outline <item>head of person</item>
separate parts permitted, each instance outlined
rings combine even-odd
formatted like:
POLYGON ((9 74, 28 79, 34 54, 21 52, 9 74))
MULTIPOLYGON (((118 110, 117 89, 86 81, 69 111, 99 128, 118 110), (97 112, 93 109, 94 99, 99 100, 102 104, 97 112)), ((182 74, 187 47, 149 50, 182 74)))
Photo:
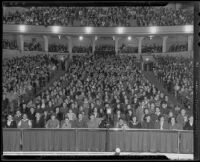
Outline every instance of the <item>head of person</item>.
POLYGON ((35 115, 36 119, 40 119, 41 116, 39 112, 38 111, 35 115))
POLYGON ((70 107, 69 112, 70 114, 73 113, 72 109, 70 107))
POLYGON ((180 108, 177 104, 175 107, 175 111, 179 112, 180 110, 180 108))
POLYGON ((149 114, 149 109, 147 108, 144 109, 144 113, 145 115, 149 114))
POLYGON ((35 108, 33 107, 32 108, 31 106, 30 111, 32 114, 35 112, 35 108))
POLYGON ((188 120, 189 120, 189 122, 193 123, 194 118, 192 117, 194 116, 190 116, 188 120))
POLYGON ((181 115, 184 116, 186 115, 186 110, 185 109, 181 109, 181 115))
POLYGON ((17 109, 16 114, 17 116, 21 116, 21 112, 18 110, 17 109))
POLYGON ((8 122, 9 121, 12 121, 13 118, 11 114, 10 113, 7 117, 8 122))
POLYGON ((128 112, 129 115, 131 116, 133 113, 131 109, 129 109, 128 112))
POLYGON ((120 125, 124 124, 124 122, 122 118, 119 119, 119 123, 120 125))
POLYGON ((59 113, 60 109, 59 107, 56 107, 55 112, 58 113, 59 113))
POLYGON ((156 109, 156 113, 160 113, 160 108, 158 107, 156 107, 155 111, 156 109))
POLYGON ((171 117, 171 121, 170 121, 172 125, 176 123, 176 121, 175 117, 171 117))
POLYGON ((56 114, 54 112, 51 116, 51 120, 55 120, 56 118, 56 114))
POLYGON ((23 120, 27 120, 27 114, 23 114, 23 120))
POLYGON ((162 108, 165 109, 167 108, 167 103, 163 102, 161 105, 162 108))
POLYGON ((78 119, 81 120, 83 119, 83 114, 81 113, 78 114, 78 119))
POLYGON ((149 116, 148 114, 145 118, 145 119, 148 124, 151 120, 150 114, 149 116))
POLYGON ((136 122, 137 121, 137 117, 135 116, 133 116, 132 119, 133 122, 136 122))
POLYGON ((92 113, 90 116, 90 120, 94 120, 95 118, 94 114, 92 113))

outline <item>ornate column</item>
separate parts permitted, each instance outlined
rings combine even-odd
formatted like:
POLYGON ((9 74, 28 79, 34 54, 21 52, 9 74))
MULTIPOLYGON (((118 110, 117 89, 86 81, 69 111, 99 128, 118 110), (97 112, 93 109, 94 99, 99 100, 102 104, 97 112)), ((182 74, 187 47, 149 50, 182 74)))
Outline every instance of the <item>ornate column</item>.
POLYGON ((24 50, 24 35, 20 35, 18 36, 19 40, 19 48, 22 53, 24 50))
POLYGON ((115 37, 115 48, 116 56, 118 53, 118 45, 119 37, 115 37))
POLYGON ((72 40, 71 36, 66 37, 68 38, 68 50, 71 58, 72 56, 72 40))
POLYGON ((94 54, 95 48, 95 40, 96 42, 95 37, 93 37, 92 40, 92 54, 94 54))
POLYGON ((164 36, 163 38, 162 47, 162 53, 166 53, 167 52, 167 48, 166 48, 168 36, 164 36))
POLYGON ((193 35, 188 35, 188 51, 192 51, 193 49, 193 35))
POLYGON ((143 37, 138 37, 138 53, 141 54, 142 52, 142 40, 145 38, 143 37))
POLYGON ((48 41, 48 36, 44 35, 43 37, 44 41, 44 51, 47 52, 48 52, 48 46, 49 48, 48 41))

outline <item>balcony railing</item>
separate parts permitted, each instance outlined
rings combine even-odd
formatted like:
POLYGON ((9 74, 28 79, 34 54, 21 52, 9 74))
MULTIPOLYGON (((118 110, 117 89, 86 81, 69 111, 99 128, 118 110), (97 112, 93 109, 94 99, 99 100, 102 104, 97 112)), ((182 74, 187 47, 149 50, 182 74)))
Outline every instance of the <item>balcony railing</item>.
POLYGON ((193 131, 171 130, 132 129, 125 130, 123 129, 89 129, 85 128, 77 129, 38 129, 34 128, 30 129, 9 129, 3 128, 3 151, 6 152, 12 151, 16 152, 23 151, 27 152, 28 151, 72 151, 85 152, 89 151, 96 152, 110 152, 115 151, 116 148, 120 148, 121 152, 141 152, 162 153, 193 154, 193 131))

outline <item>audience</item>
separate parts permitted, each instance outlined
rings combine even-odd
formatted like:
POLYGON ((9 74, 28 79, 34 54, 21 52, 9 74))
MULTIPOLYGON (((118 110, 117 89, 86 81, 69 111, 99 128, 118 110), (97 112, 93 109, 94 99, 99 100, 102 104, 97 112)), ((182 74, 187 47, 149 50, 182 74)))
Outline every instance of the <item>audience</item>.
POLYGON ((142 46, 142 53, 161 53, 162 51, 162 45, 158 45, 155 44, 151 45, 146 45, 142 46))
POLYGON ((52 67, 56 64, 51 60, 52 58, 45 55, 38 55, 36 56, 26 56, 15 58, 10 59, 4 62, 3 65, 3 107, 2 112, 10 113, 14 113, 15 109, 19 109, 20 113, 25 113, 29 115, 30 103, 28 106, 25 102, 35 95, 37 91, 41 88, 45 86, 46 83, 50 81, 51 74, 53 73, 52 67))
POLYGON ((24 42, 24 51, 42 51, 42 47, 40 43, 35 41, 31 42, 28 42, 30 43, 24 42))
POLYGON ((90 47, 78 46, 73 46, 72 51, 72 53, 90 53, 91 51, 91 47, 89 46, 90 47))
POLYGON ((110 27, 123 26, 127 27, 134 26, 165 26, 182 25, 193 24, 193 10, 188 10, 180 8, 181 9, 175 9, 163 7, 138 6, 138 7, 123 6, 119 7, 32 7, 28 8, 24 11, 20 11, 10 12, 6 15, 3 16, 3 24, 17 24, 36 25, 51 26, 55 25, 64 26, 83 26, 106 27, 110 27))
MULTIPOLYGON (((190 111, 187 109, 181 108, 170 103, 168 97, 161 92, 151 83, 147 80, 137 65, 135 58, 128 56, 124 57, 109 55, 104 55, 103 57, 101 56, 74 56, 68 70, 50 85, 47 89, 37 96, 34 100, 30 100, 28 103, 22 102, 20 104, 21 109, 14 108, 12 113, 17 112, 13 120, 21 128, 78 128, 121 128, 126 129, 131 128, 140 129, 138 128, 149 129, 190 129, 193 125, 192 117, 188 118, 190 111)), ((166 58, 159 58, 162 56, 157 56, 158 63, 154 69, 154 73, 158 74, 159 70, 163 70, 165 74, 169 73, 173 77, 178 77, 174 73, 170 73, 170 70, 175 70, 172 65, 179 66, 186 64, 186 58, 180 58, 180 64, 176 62, 177 60, 168 56, 166 58), (172 63, 161 63, 161 61, 168 61, 172 59, 172 63), (165 70, 167 66, 169 70, 165 70)), ((182 81, 187 84, 188 75, 188 71, 185 67, 183 75, 179 76, 184 78, 182 81)), ((38 57, 41 62, 43 56, 35 56, 36 61, 38 57)), ((161 79, 167 75, 156 75, 161 79)), ((19 64, 21 58, 16 61, 19 64)), ((10 60, 10 64, 15 62, 10 60)), ((44 63, 39 65, 44 67, 44 63)), ((10 89, 5 89, 4 93, 10 89)), ((6 103, 5 96, 3 101, 6 103)))
POLYGON ((193 65, 192 58, 179 57, 171 56, 156 56, 155 58, 157 62, 157 63, 154 68, 154 73, 157 78, 161 81, 166 89, 181 101, 186 109, 192 111, 193 93, 193 65))
POLYGON ((49 47, 48 51, 51 52, 53 52, 66 53, 64 52, 68 53, 68 46, 67 45, 65 46, 66 45, 56 44, 49 44, 49 45, 48 49, 49 47))
POLYGON ((187 43, 185 44, 174 44, 169 47, 168 52, 178 52, 187 51, 188 50, 188 46, 187 43))
POLYGON ((15 40, 7 40, 3 39, 2 44, 3 42, 3 49, 9 49, 14 50, 18 49, 17 41, 15 40))

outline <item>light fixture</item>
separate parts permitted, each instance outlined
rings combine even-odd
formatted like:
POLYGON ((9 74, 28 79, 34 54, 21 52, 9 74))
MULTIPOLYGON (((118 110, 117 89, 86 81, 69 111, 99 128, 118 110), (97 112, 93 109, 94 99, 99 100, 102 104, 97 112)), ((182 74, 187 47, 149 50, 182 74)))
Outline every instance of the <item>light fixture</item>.
POLYGON ((131 36, 128 36, 128 37, 129 42, 132 38, 131 36))
POLYGON ((24 32, 26 31, 26 26, 24 25, 20 25, 19 27, 19 31, 24 32))
POLYGON ((184 27, 184 31, 187 33, 192 33, 193 31, 193 25, 185 25, 184 27))
POLYGON ((118 27, 117 29, 117 33, 120 34, 122 34, 124 32, 124 28, 122 27, 118 27))
POLYGON ((119 155, 121 151, 120 148, 116 148, 115 151, 115 155, 119 155))
POLYGON ((52 32, 55 33, 59 33, 60 31, 60 27, 58 26, 53 26, 52 28, 52 32))
POLYGON ((150 33, 153 34, 157 33, 157 27, 153 26, 151 27, 150 28, 150 33))
POLYGON ((92 27, 85 27, 85 30, 87 34, 90 34, 92 31, 92 27))
POLYGON ((80 35, 79 40, 82 41, 83 39, 82 35, 81 37, 80 35))

